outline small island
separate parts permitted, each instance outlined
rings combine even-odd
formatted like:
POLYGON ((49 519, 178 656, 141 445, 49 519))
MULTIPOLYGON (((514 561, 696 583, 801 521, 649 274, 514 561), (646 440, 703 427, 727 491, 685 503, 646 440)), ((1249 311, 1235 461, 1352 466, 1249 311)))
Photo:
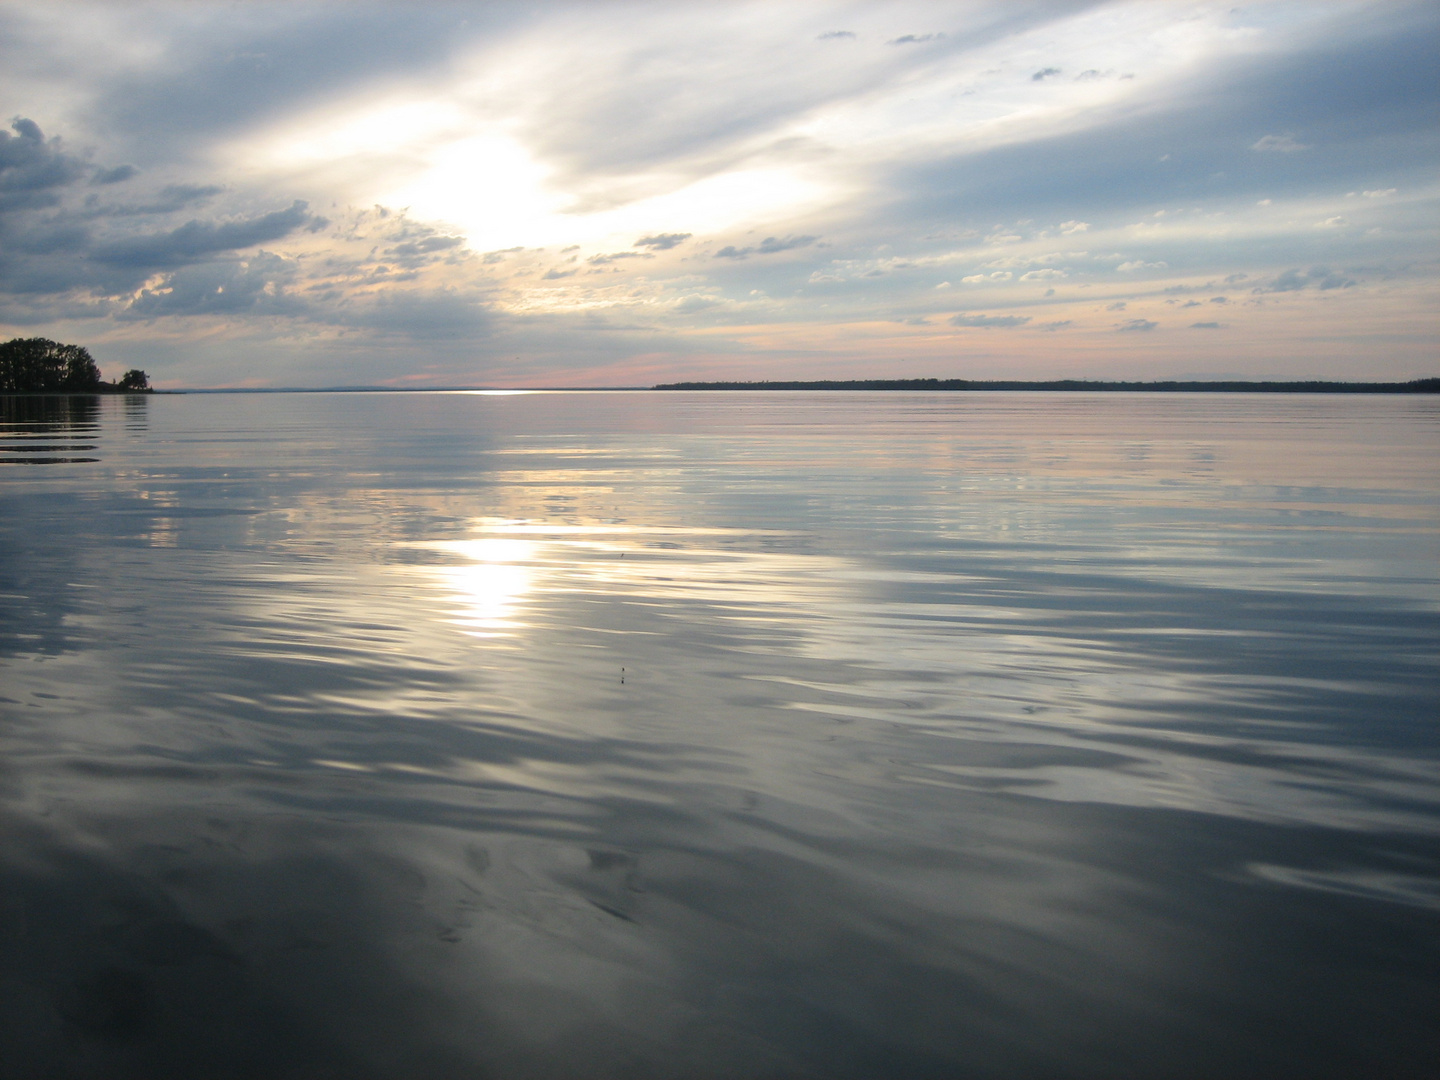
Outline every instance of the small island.
POLYGON ((17 338, 0 344, 0 394, 25 394, 29 393, 64 394, 151 393, 146 372, 136 369, 129 369, 117 380, 106 383, 87 349, 81 346, 60 343, 44 338, 17 338))
POLYGON ((930 378, 790 381, 712 382, 686 382, 655 385, 653 390, 856 390, 965 391, 1228 392, 1251 393, 1262 392, 1371 394, 1382 393, 1440 393, 1440 378, 1431 377, 1402 382, 1351 382, 1320 380, 1281 381, 1163 381, 1045 380, 1041 381, 941 379, 930 378))

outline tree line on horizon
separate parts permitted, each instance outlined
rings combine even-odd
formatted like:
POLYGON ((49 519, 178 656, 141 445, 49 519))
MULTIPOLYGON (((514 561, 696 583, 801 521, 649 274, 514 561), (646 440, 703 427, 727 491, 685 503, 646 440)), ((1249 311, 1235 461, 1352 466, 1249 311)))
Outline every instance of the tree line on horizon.
POLYGON ((87 393, 146 392, 150 390, 147 373, 138 369, 127 370, 118 381, 104 382, 98 367, 86 348, 42 338, 17 338, 0 344, 0 393, 87 393))

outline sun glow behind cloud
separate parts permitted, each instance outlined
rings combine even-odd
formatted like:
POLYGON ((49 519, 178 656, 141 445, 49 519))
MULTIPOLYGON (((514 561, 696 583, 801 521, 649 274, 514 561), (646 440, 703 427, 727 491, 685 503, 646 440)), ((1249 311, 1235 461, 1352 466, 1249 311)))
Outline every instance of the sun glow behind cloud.
MULTIPOLYGON (((1174 79, 1202 60, 1253 46, 1252 36, 1225 27, 1221 11, 1200 8, 1178 22, 1170 11, 1148 4, 1105 7, 958 54, 938 52, 892 70, 894 51, 858 61, 879 71, 864 94, 819 94, 815 105, 782 117, 717 161, 676 161, 669 170, 650 163, 603 178, 565 176, 536 150, 548 137, 546 117, 529 104, 546 97, 545 77, 557 71, 600 79, 604 70, 593 41, 542 48, 525 39, 507 52, 490 47, 458 64, 454 80, 333 103, 270 131, 252 132, 223 155, 228 166, 267 169, 292 178, 319 177, 360 205, 381 204, 459 229, 474 250, 563 245, 612 246, 633 235, 681 228, 696 234, 721 234, 823 215, 845 202, 864 200, 876 169, 946 151, 976 151, 1103 123, 1114 109, 1132 109, 1157 96, 1156 80, 1174 79), (1031 67, 1061 63, 1055 88, 1037 89, 1031 67)), ((656 88, 679 98, 691 93, 680 70, 656 88)), ((613 28, 614 41, 600 55, 624 55, 630 42, 613 28)))
MULTIPOLYGON (((632 383, 705 376, 942 375, 1120 375, 1207 370, 1206 349, 1263 374, 1347 374, 1358 355, 1397 374, 1423 373, 1436 191, 1424 99, 1403 73, 1424 70, 1426 20, 1409 7, 1359 3, 1045 3, 735 4, 683 10, 648 3, 504 9, 479 5, 229 7, 199 0, 182 20, 168 7, 132 33, 99 8, 68 0, 72 18, 18 14, 0 89, 13 92, 93 41, 96 25, 117 38, 113 66, 53 80, 51 113, 9 93, 46 131, 22 146, 57 163, 68 205, 16 203, 0 256, 0 319, 58 337, 112 342, 152 369, 158 342, 185 363, 231 341, 209 364, 225 381, 522 386, 632 383), (1201 318, 1186 304, 1229 293, 1227 318, 1201 318), (1402 338, 1385 335, 1397 306, 1412 306, 1402 338), (337 43, 322 63, 304 64, 321 42, 337 43)), ((161 382, 215 385, 216 377, 164 377, 161 382)))
POLYGON ((834 178, 819 179, 814 171, 793 164, 751 165, 697 177, 685 174, 627 177, 615 187, 654 192, 593 209, 595 195, 566 190, 555 174, 528 149, 516 122, 495 123, 471 116, 449 99, 363 102, 349 112, 328 110, 269 138, 258 155, 248 146, 235 146, 228 156, 258 158, 262 168, 295 178, 322 177, 329 183, 344 182, 360 205, 372 203, 406 211, 413 218, 458 228, 474 251, 576 245, 629 247, 636 236, 671 231, 683 225, 688 232, 723 233, 760 223, 779 222, 820 211, 850 192, 834 178))

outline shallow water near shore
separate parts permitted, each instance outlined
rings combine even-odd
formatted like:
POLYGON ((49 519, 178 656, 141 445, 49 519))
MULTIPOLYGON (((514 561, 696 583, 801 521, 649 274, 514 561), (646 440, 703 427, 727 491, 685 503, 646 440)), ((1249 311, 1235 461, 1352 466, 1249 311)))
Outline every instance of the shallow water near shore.
POLYGON ((1433 1077, 1440 1065, 1440 399, 1324 395, 562 392, 203 395, 0 402, 0 1077, 1433 1077))

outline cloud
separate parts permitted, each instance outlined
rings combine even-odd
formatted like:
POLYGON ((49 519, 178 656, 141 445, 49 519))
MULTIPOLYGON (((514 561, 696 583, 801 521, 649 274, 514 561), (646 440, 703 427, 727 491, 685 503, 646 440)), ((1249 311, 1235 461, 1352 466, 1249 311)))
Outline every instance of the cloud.
POLYGON ((816 242, 818 237, 809 235, 795 236, 788 235, 780 238, 767 236, 757 247, 736 248, 732 245, 728 245, 715 253, 715 258, 743 259, 752 254, 766 255, 809 246, 816 242))
POLYGON ((29 119, 17 118, 10 124, 15 136, 0 129, 0 212, 57 205, 59 198, 56 190, 76 182, 92 170, 87 163, 64 152, 58 138, 46 140, 39 126, 29 119))
POLYGON ((1039 281, 1060 279, 1068 276, 1065 271, 1053 268, 1044 268, 1027 272, 1020 277, 1020 281, 1039 281))
POLYGON ((1308 145, 1297 142, 1292 134, 1284 134, 1280 135, 1265 135, 1249 147, 1252 151, 1268 152, 1291 153, 1309 149, 1308 145))
POLYGON ((1159 325, 1157 322, 1141 318, 1137 318, 1117 325, 1117 330, 1121 332, 1145 332, 1152 331, 1159 325))
POLYGON ((115 241, 97 248, 93 258, 103 263, 140 268, 172 266, 195 261, 215 253, 241 250, 283 238, 311 221, 306 202, 296 199, 289 208, 250 219, 219 224, 194 220, 166 233, 115 241))
MULTIPOLYGON (((491 265, 501 263, 509 256, 524 250, 523 246, 517 245, 511 247, 485 252, 482 257, 484 263, 491 265)), ((576 249, 572 247, 563 249, 562 254, 576 249)))
POLYGON ((642 247, 653 250, 668 250, 672 249, 691 237, 692 233, 661 233, 637 239, 633 246, 642 247))
POLYGON ((909 34, 890 40, 886 44, 894 46, 910 44, 921 44, 945 38, 944 33, 927 33, 922 35, 909 34))
POLYGON ((463 290, 443 288, 434 290, 419 289, 391 290, 359 298, 335 309, 326 320, 338 325, 372 330, 386 336, 397 336, 420 340, 463 340, 486 336, 491 331, 493 318, 483 297, 463 290))
POLYGON ((1223 328, 1221 323, 1212 321, 1207 322, 1197 322, 1190 324, 1190 328, 1197 329, 1219 329, 1223 328))
POLYGON ((90 183, 96 186, 106 186, 126 181, 137 175, 139 170, 133 165, 124 164, 111 168, 98 168, 91 178, 90 183))
POLYGON ((598 254, 590 257, 585 261, 592 265, 604 265, 613 263, 620 260, 654 258, 652 254, 647 252, 624 251, 604 254, 598 254))
POLYGON ((1038 328, 1042 330, 1051 332, 1060 330, 1073 324, 1073 320, 1057 320, 1038 324, 1038 328))
POLYGON ((434 235, 414 241, 405 242, 387 250, 386 254, 401 256, 414 256, 428 254, 455 248, 464 245, 464 238, 459 236, 448 236, 434 235))
POLYGON ((148 203, 118 211, 122 213, 153 214, 162 214, 177 211, 195 203, 203 202, 222 193, 225 189, 218 185, 172 184, 164 187, 148 203))
MULTIPOLYGON (((1174 25, 1140 5, 1040 4, 995 18, 995 6, 955 5, 936 20, 951 36, 908 34, 833 29, 839 11, 716 16, 706 9, 485 5, 467 7, 468 30, 445 5, 375 5, 201 5, 183 19, 162 4, 138 28, 113 20, 116 57, 145 55, 146 65, 73 63, 95 31, 49 15, 52 35, 0 35, 0 81, 36 87, 15 101, 50 101, 76 124, 4 122, 0 200, 35 200, 0 217, 0 305, 9 310, 92 311, 152 292, 131 315, 201 310, 239 322, 299 296, 306 326, 274 330, 298 348, 341 308, 375 323, 374 296, 414 269, 419 296, 447 284, 522 316, 521 355, 574 308, 603 323, 661 311, 672 328, 691 310, 721 353, 778 349, 761 327, 813 325, 816 341, 846 325, 929 308, 941 277, 995 298, 1021 275, 1034 301, 1050 287, 1079 299, 1103 277, 1165 278, 1159 251, 1185 269, 1187 295, 1204 302, 1232 268, 1253 267, 1234 301, 1250 303, 1244 326, 1288 365, 1325 364, 1343 348, 1379 367, 1421 349, 1411 328, 1369 348, 1375 317, 1304 329, 1296 305, 1253 303, 1250 288, 1343 289, 1354 266, 1399 297, 1436 273, 1421 261, 1436 89, 1417 76, 1433 49, 1434 16, 1402 4, 1378 17, 1315 4, 1268 29, 1264 51, 1231 36, 1224 11, 1200 11, 1193 50, 1164 49, 1174 25), (451 226, 401 236, 376 221, 349 230, 350 206, 423 204, 400 195, 446 187, 474 210, 451 226), (478 173, 443 175, 447 141, 493 124, 518 151, 484 160, 478 173), (288 208, 297 195, 310 199, 309 218, 281 238, 228 249, 224 233, 288 208), (738 298, 760 285, 770 294, 721 338, 704 308, 708 273, 738 298), (1166 208, 1151 245, 1089 238, 1166 208), (996 265, 981 236, 1011 257, 1072 240, 1098 251, 996 265), (467 80, 483 60, 499 92, 478 105, 467 80), (254 264, 261 249, 292 258, 260 288, 254 264), (533 183, 537 204, 513 206, 497 194, 533 183), (299 61, 332 35, 350 51, 299 61), (1334 273, 1279 275, 1325 257, 1334 273), (824 242, 767 230, 812 227, 824 242), (477 250, 515 246, 487 267, 477 250), (1144 84, 1117 78, 1144 62, 1144 84), (1314 226, 1354 212, 1349 228, 1314 226), (1053 84, 1044 94, 1023 92, 1023 81, 1053 84), (579 240, 578 263, 555 251, 579 240), (41 158, 61 170, 44 181, 41 158)), ((1053 351, 1110 328, 1090 301, 1075 333, 1048 337, 1053 351)), ((915 358, 855 340, 856 356, 892 371, 915 358)), ((1145 344, 1185 343, 1187 335, 1150 335, 1145 344)))
POLYGON ((767 237, 762 241, 757 250, 758 254, 770 254, 793 249, 806 247, 814 243, 819 237, 809 235, 793 236, 788 235, 782 238, 767 237))
POLYGON ((247 314, 298 315, 306 311, 306 305, 285 291, 285 284, 296 276, 297 266, 281 257, 263 253, 243 263, 213 263, 183 268, 169 275, 155 287, 143 290, 120 314, 121 319, 146 319, 180 315, 247 314))
POLYGON ((1106 306, 1106 311, 1118 311, 1125 310, 1127 306, 1127 301, 1116 301, 1106 306))
POLYGON ((997 316, 960 313, 948 320, 951 325, 959 327, 999 328, 1007 328, 1020 326, 1030 322, 1030 317, 1020 316, 997 316))
POLYGON ((1314 283, 1321 290, 1351 287, 1356 284, 1354 280, 1332 272, 1327 266, 1316 266, 1307 271, 1292 268, 1280 274, 1267 285, 1256 287, 1253 292, 1289 292, 1302 290, 1314 283))

